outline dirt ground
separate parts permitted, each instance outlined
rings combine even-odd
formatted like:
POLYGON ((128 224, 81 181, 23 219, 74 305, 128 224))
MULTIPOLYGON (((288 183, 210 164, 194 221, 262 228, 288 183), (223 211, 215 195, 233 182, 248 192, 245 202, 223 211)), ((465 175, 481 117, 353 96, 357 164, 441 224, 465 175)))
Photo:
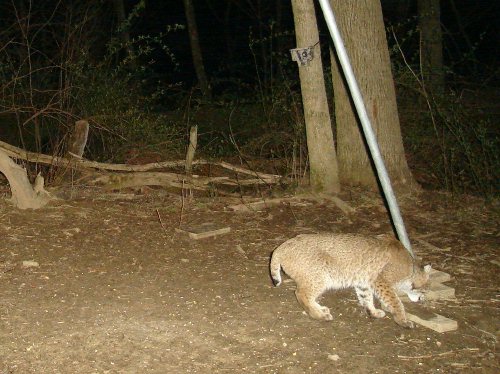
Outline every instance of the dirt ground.
POLYGON ((456 289, 457 300, 424 303, 427 309, 458 321, 459 330, 441 334, 420 326, 412 330, 400 328, 390 317, 375 321, 361 309, 352 290, 326 294, 323 303, 331 308, 334 322, 318 322, 305 316, 295 299, 293 281, 274 289, 268 273, 269 255, 276 246, 299 233, 324 231, 380 234, 391 230, 384 204, 376 195, 354 190, 344 192, 342 198, 356 210, 348 217, 332 203, 300 200, 248 213, 235 213, 226 207, 235 200, 197 197, 189 201, 165 192, 153 191, 145 195, 125 194, 108 194, 98 190, 76 189, 67 192, 67 198, 37 211, 16 211, 5 200, 0 200, 0 373, 409 373, 500 373, 500 366, 496 351, 499 329, 500 276, 498 206, 475 198, 451 199, 450 195, 428 192, 401 200, 401 209, 416 252, 436 268, 450 273, 454 278, 449 284, 456 289), (206 223, 232 228, 229 233, 213 238, 194 240, 174 230, 179 226, 206 223), (37 266, 24 266, 23 261, 37 261, 37 266))

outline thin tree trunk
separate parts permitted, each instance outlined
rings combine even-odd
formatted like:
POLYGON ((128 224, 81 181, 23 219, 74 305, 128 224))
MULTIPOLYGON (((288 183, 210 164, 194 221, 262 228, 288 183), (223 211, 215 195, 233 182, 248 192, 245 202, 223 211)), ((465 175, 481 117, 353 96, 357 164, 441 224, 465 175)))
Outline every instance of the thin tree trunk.
POLYGON ((200 46, 195 14, 194 8, 192 0, 183 0, 184 4, 185 13, 187 21, 188 27, 188 31, 190 42, 193 62, 199 85, 203 95, 206 99, 211 100, 211 90, 208 81, 204 65, 200 46))
POLYGON ((35 118, 33 124, 34 122, 34 131, 35 145, 35 149, 37 153, 40 153, 42 148, 41 131, 40 123, 38 119, 39 118, 35 118))
POLYGON ((296 35, 297 47, 302 48, 314 46, 314 59, 307 65, 299 66, 299 71, 304 112, 310 168, 310 178, 311 186, 314 191, 320 191, 328 193, 338 193, 340 188, 331 121, 326 94, 319 41, 319 37, 316 19, 314 4, 312 0, 292 0, 292 5, 296 35))
POLYGON ((275 50, 279 52, 283 51, 283 35, 282 37, 283 29, 283 0, 274 0, 276 1, 275 12, 276 16, 276 20, 274 34, 277 36, 276 41, 276 45, 275 50))
POLYGON ((124 23, 126 19, 125 9, 124 4, 124 0, 113 0, 113 4, 115 12, 116 20, 119 28, 121 28, 120 35, 121 40, 124 45, 126 46, 127 50, 129 50, 130 38, 130 33, 128 29, 124 29, 124 23))
MULTIPOLYGON (((406 161, 400 128, 395 92, 380 0, 358 1, 330 0, 346 48, 372 124, 386 167, 394 185, 402 189, 412 189, 417 186, 413 178, 406 161)), ((374 189, 378 186, 375 174, 360 127, 355 109, 352 103, 348 89, 336 57, 332 53, 332 74, 334 93, 335 116, 337 127, 337 154, 339 165, 340 182, 350 185, 359 185, 374 189)))
POLYGON ((421 65, 423 79, 428 92, 438 95, 444 93, 445 82, 442 45, 442 33, 440 19, 440 0, 418 0, 418 14, 420 34, 421 65))

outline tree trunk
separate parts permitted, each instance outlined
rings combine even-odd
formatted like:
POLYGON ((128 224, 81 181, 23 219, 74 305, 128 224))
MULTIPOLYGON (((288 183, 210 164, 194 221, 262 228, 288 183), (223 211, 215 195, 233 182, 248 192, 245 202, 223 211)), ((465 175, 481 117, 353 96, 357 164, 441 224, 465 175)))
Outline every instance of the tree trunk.
POLYGON ((118 27, 120 30, 120 37, 121 41, 125 47, 130 56, 130 33, 127 26, 125 28, 126 12, 125 14, 124 0, 113 0, 113 5, 116 19, 118 27))
POLYGON ((192 0, 183 0, 186 18, 187 19, 189 39, 190 39, 191 50, 193 62, 199 85, 203 95, 206 99, 211 100, 211 90, 208 81, 204 65, 200 46, 195 14, 194 8, 192 0))
MULTIPOLYGON (((356 1, 330 0, 347 51, 373 127, 386 167, 395 187, 407 190, 417 188, 406 161, 400 128, 395 91, 380 1, 356 1)), ((337 154, 341 182, 350 185, 359 185, 374 189, 378 186, 374 168, 368 153, 354 106, 351 101, 350 95, 339 64, 336 57, 332 55, 332 74, 334 93, 335 114, 337 127, 337 154)))
POLYGON ((340 188, 331 121, 326 94, 316 18, 313 0, 292 0, 297 46, 299 48, 314 46, 314 58, 306 65, 299 65, 299 71, 304 112, 310 168, 310 178, 311 186, 314 191, 320 191, 328 193, 338 193, 340 188))
POLYGON ((445 84, 442 43, 442 33, 440 19, 440 0, 418 0, 418 14, 420 34, 421 58, 423 80, 427 91, 433 94, 443 94, 445 84))

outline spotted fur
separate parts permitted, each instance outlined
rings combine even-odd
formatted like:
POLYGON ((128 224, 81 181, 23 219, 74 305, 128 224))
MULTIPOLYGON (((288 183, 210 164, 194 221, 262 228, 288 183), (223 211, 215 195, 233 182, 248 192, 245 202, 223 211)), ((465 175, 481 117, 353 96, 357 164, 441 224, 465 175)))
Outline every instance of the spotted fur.
POLYGON ((430 265, 422 268, 409 254, 399 241, 388 235, 369 237, 353 234, 303 234, 289 240, 282 244, 273 252, 270 265, 270 272, 275 287, 281 284, 281 269, 296 282, 297 288, 295 293, 299 303, 312 318, 329 321, 333 319, 329 309, 316 301, 325 291, 354 287, 359 303, 375 318, 385 317, 385 312, 374 307, 374 296, 378 299, 384 309, 392 314, 396 323, 405 327, 413 327, 412 322, 407 319, 403 305, 396 292, 399 290, 407 293, 412 301, 421 300, 422 294, 412 288, 424 286, 429 277, 430 265))

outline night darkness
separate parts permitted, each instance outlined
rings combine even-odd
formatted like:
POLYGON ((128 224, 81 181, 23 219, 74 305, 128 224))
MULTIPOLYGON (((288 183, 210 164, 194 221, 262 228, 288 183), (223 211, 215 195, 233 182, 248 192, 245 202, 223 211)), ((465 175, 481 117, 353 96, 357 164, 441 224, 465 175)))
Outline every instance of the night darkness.
MULTIPOLYGON (((237 1, 199 0, 194 2, 202 50, 209 75, 217 75, 222 71, 235 73, 239 67, 247 65, 252 58, 249 48, 251 33, 254 39, 271 35, 271 24, 277 20, 276 8, 273 1, 237 1)), ((477 1, 455 1, 456 13, 452 10, 450 1, 441 1, 441 17, 444 33, 444 52, 445 62, 454 66, 457 74, 469 75, 473 72, 483 78, 488 78, 498 67, 500 52, 500 2, 483 0, 477 1), (462 63, 456 63, 470 54, 465 37, 474 46, 473 57, 476 67, 466 66, 469 61, 462 63)), ((164 31, 167 25, 186 24, 182 1, 148 1, 142 16, 132 28, 132 34, 153 34, 164 31)), ((383 0, 382 4, 386 26, 401 25, 400 32, 416 27, 416 1, 405 1, 383 0)), ((175 55, 181 64, 177 77, 188 83, 194 77, 187 33, 185 30, 170 34, 167 40, 175 55)), ((282 1, 282 13, 280 18, 282 31, 293 32, 293 18, 290 1, 282 1)), ((287 55, 288 49, 296 47, 293 35, 281 37, 283 49, 275 52, 287 55)), ((325 40, 328 36, 323 26, 322 34, 325 40)), ((136 2, 128 2, 129 9, 136 2)), ((243 72, 239 71, 243 78, 248 78, 243 72)), ((319 23, 322 15, 318 15, 319 23)))
MULTIPOLYGON (((289 50, 296 47, 291 1, 237 0, 194 0, 193 4, 203 61, 212 96, 209 100, 201 93, 193 62, 183 1, 60 1, 51 0, 37 1, 15 0, 0 3, 1 44, 0 72, 4 90, 1 106, 5 121, 0 137, 14 144, 50 153, 59 152, 73 120, 84 117, 93 121, 88 148, 94 158, 125 161, 130 148, 140 144, 155 150, 175 133, 186 133, 186 124, 193 120, 201 126, 200 151, 216 157, 234 154, 235 150, 227 131, 231 108, 239 106, 231 128, 251 155, 267 158, 286 158, 290 153, 289 144, 304 144, 303 122, 297 64, 291 61, 289 50), (115 6, 123 3, 125 20, 121 24, 115 6)), ((382 8, 387 34, 405 144, 415 168, 433 177, 420 179, 424 185, 449 188, 450 173, 461 190, 496 190, 498 131, 497 126, 500 42, 499 20, 500 1, 441 0, 441 22, 447 97, 439 98, 442 132, 429 125, 428 104, 416 109, 414 103, 424 103, 414 94, 418 90, 405 65, 420 69, 417 0, 382 0, 382 8), (436 134, 461 134, 461 139, 474 139, 456 151, 456 140, 447 140, 451 147, 437 155, 436 134), (406 58, 404 62, 399 53, 395 53, 392 31, 396 35, 406 58), (487 160, 471 160, 470 149, 476 154, 487 154, 487 160), (437 159, 446 159, 451 165, 433 163, 437 159), (481 129, 469 128, 467 123, 476 123, 481 129), (478 165, 488 165, 478 175, 478 165), (465 106, 459 99, 469 100, 465 106)), ((323 19, 316 6, 325 75, 330 80, 328 48, 330 41, 323 19)), ((171 153, 183 152, 184 141, 172 143, 171 153)), ((332 97, 332 84, 327 84, 327 93, 332 97)))

